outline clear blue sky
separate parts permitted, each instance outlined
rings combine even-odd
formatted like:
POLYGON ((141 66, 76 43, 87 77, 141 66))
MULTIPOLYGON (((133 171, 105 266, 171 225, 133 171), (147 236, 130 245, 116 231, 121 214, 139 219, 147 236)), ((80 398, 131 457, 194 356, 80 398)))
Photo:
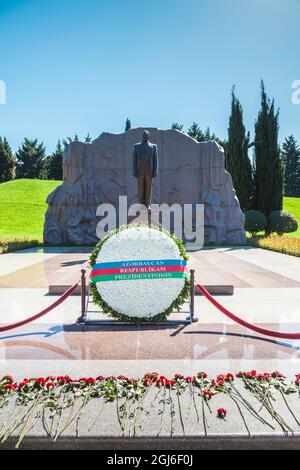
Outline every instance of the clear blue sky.
POLYGON ((194 120, 203 128, 208 126, 220 137, 226 137, 232 84, 236 84, 236 92, 243 105, 246 125, 253 136, 253 123, 259 107, 259 82, 263 77, 269 96, 274 97, 280 109, 280 140, 292 132, 300 142, 300 105, 291 104, 291 83, 300 78, 299 46, 300 0, 62 0, 0 0, 0 80, 5 81, 7 89, 7 104, 0 106, 0 135, 6 135, 15 150, 25 136, 43 140, 49 153, 53 150, 58 139, 76 133, 81 137, 90 132, 95 139, 102 131, 123 132, 126 118, 130 118, 133 126, 155 126, 168 129, 173 121, 183 123, 186 129, 194 120))

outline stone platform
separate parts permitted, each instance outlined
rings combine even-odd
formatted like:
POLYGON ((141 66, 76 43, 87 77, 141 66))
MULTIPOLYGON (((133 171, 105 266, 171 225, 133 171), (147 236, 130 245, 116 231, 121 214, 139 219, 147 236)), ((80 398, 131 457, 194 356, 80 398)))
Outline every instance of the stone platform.
MULTIPOLYGON (((262 371, 280 370, 291 378, 300 371, 300 342, 264 337, 234 323, 219 312, 201 296, 195 297, 195 310, 200 322, 191 325, 141 326, 128 325, 93 327, 78 326, 75 322, 80 313, 80 297, 73 296, 52 312, 30 324, 0 334, 0 375, 11 374, 18 380, 25 376, 36 376, 69 374, 73 376, 118 375, 140 376, 152 369, 169 376, 177 372, 188 375, 204 369, 212 376, 222 372, 255 369, 262 371)), ((250 247, 237 248, 216 248, 190 254, 189 267, 196 270, 196 281, 207 284, 233 285, 235 290, 234 296, 221 295, 218 299, 226 308, 248 321, 272 330, 292 332, 300 332, 300 259, 250 247)), ((26 250, 0 256, 0 323, 4 324, 20 320, 41 310, 56 300, 57 296, 48 294, 49 283, 66 276, 70 284, 79 279, 80 271, 87 261, 89 248, 47 248, 26 250)), ((175 436, 176 441, 161 437, 159 446, 153 436, 133 445, 161 448, 174 448, 177 444, 182 448, 228 446, 238 442, 251 447, 263 442, 273 448, 279 441, 278 435, 259 437, 252 440, 247 439, 239 418, 232 416, 233 421, 239 424, 233 429, 230 425, 220 431, 212 426, 209 438, 175 436)), ((83 437, 77 443, 78 447, 106 445, 110 448, 123 448, 130 445, 128 440, 116 441, 117 435, 96 434, 88 438, 83 437)), ((30 445, 52 446, 44 441, 42 435, 36 434, 30 441, 30 445)), ((298 440, 287 440, 282 437, 280 441, 281 445, 293 447, 298 440)), ((72 435, 67 435, 61 446, 72 446, 72 435)))

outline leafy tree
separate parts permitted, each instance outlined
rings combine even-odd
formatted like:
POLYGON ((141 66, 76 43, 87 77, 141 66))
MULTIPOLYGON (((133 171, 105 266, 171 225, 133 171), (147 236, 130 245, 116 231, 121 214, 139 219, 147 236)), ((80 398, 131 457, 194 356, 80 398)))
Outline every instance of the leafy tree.
POLYGON ((54 180, 62 180, 63 176, 62 166, 63 156, 63 147, 60 141, 59 139, 55 151, 49 156, 45 159, 44 168, 41 175, 42 175, 43 179, 54 180))
POLYGON ((261 83, 261 106, 255 126, 255 184, 256 188, 255 199, 255 209, 260 210, 267 216, 273 211, 282 209, 283 201, 284 169, 280 149, 278 142, 279 122, 279 111, 275 109, 274 100, 270 101, 266 94, 263 80, 261 83))
POLYGON ((15 163, 15 159, 12 151, 6 138, 1 138, 0 136, 0 183, 2 183, 11 180, 14 176, 15 163))
POLYGON ((183 127, 184 127, 183 125, 178 123, 179 122, 173 122, 171 128, 175 130, 177 130, 181 132, 183 132, 183 127))
POLYGON ((231 114, 229 119, 228 136, 228 141, 226 147, 226 168, 232 176, 234 187, 241 206, 242 210, 247 211, 253 206, 254 184, 251 163, 248 154, 250 139, 249 132, 247 135, 243 121, 243 110, 239 101, 236 97, 233 88, 232 92, 231 109, 231 114))
POLYGON ((32 140, 25 138, 21 146, 18 150, 16 154, 16 178, 40 178, 43 170, 44 165, 45 153, 45 148, 42 142, 40 144, 37 139, 32 140))
POLYGON ((129 118, 127 118, 125 128, 125 132, 129 130, 130 128, 131 130, 132 125, 131 127, 131 122, 129 118))
POLYGON ((189 136, 193 138, 199 142, 202 142, 206 140, 205 135, 201 130, 197 123, 195 121, 188 130, 187 133, 189 136))
POLYGON ((219 142, 219 140, 213 132, 211 135, 210 129, 208 126, 204 133, 195 121, 188 130, 187 133, 189 136, 193 138, 199 142, 209 141, 210 140, 214 140, 219 142))
POLYGON ((282 156, 285 167, 285 195, 291 197, 300 197, 300 149, 293 135, 286 138, 282 146, 282 156))

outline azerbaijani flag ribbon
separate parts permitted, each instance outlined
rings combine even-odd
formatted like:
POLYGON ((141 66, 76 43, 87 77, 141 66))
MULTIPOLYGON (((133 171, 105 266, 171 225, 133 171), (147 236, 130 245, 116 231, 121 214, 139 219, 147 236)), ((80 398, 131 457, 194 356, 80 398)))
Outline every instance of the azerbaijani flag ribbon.
POLYGON ((93 266, 90 276, 93 282, 117 281, 128 280, 138 280, 164 278, 182 278, 187 276, 186 272, 186 260, 181 260, 172 259, 170 260, 141 260, 114 262, 98 263, 93 266))

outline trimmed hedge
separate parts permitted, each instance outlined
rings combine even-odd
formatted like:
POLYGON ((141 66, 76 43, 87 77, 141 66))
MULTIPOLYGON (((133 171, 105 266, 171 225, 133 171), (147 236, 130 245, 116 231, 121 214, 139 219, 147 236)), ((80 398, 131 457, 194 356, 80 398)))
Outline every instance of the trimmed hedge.
POLYGON ((271 213, 268 218, 268 225, 267 227, 268 233, 277 233, 278 235, 282 235, 285 233, 292 233, 298 231, 298 223, 295 217, 291 213, 283 211, 278 210, 271 213))
POLYGON ((260 211, 255 210, 245 211, 245 230, 249 232, 254 236, 259 232, 264 231, 267 227, 267 219, 265 215, 260 211))

